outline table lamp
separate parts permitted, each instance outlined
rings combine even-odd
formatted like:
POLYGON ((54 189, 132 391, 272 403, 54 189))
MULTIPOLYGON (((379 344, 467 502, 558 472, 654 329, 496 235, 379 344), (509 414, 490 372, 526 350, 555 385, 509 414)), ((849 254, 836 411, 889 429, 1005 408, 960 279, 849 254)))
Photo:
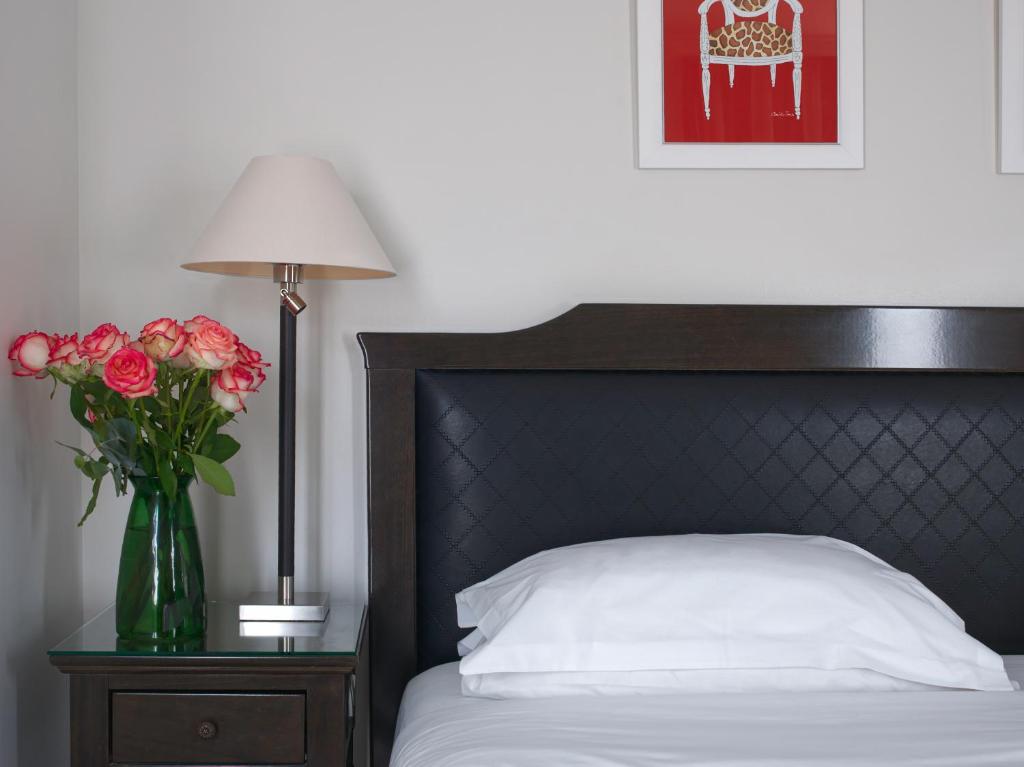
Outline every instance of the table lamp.
POLYGON ((329 609, 327 594, 294 592, 296 389, 296 348, 297 316, 307 305, 296 291, 304 279, 358 280, 391 277, 396 274, 377 240, 330 162, 310 156, 265 156, 252 159, 200 239, 184 269, 234 276, 270 278, 279 285, 280 317, 280 354, 278 591, 251 594, 240 607, 239 619, 281 622, 325 620, 329 609))

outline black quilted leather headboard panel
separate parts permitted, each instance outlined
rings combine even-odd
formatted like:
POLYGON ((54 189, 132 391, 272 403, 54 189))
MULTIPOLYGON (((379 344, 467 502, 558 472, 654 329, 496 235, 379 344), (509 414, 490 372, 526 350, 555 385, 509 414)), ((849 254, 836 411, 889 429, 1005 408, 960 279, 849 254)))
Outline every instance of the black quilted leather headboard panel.
POLYGON ((1004 653, 1024 648, 1024 375, 865 373, 681 373, 417 371, 416 380, 418 662, 423 669, 456 658, 455 592, 541 550, 585 541, 652 534, 773 532, 829 535, 854 542, 921 579, 964 617, 972 634, 1004 653))

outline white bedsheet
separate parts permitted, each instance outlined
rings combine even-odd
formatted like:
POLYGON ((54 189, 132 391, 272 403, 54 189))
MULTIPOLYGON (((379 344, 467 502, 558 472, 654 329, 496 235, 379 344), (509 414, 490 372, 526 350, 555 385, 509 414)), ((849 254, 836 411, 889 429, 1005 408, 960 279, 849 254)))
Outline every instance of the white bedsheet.
MULTIPOLYGON (((457 664, 447 664, 426 672, 410 682, 403 701, 391 767, 877 767, 983 767, 987 765, 1024 765, 1024 692, 958 692, 710 694, 651 697, 590 697, 537 700, 488 700, 461 696, 457 664)), ((1007 669, 1014 680, 1024 677, 1024 665, 1018 656, 1007 661, 1007 669)))

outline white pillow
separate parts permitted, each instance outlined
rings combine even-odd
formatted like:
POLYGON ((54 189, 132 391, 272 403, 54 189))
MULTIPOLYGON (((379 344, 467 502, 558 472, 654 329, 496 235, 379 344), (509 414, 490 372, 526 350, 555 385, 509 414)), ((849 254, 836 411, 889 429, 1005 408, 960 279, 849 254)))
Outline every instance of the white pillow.
POLYGON ((828 670, 809 668, 783 668, 779 669, 721 669, 699 670, 535 672, 499 673, 464 675, 460 678, 462 691, 465 696, 502 699, 544 698, 586 695, 596 696, 667 695, 688 693, 848 692, 938 691, 947 689, 899 679, 865 669, 848 669, 828 670))
POLYGON ((824 537, 772 535, 693 535, 624 539, 571 546, 535 555, 456 595, 459 626, 478 628, 467 640, 459 671, 465 675, 529 672, 590 672, 725 669, 865 669, 903 680, 932 686, 986 690, 1012 690, 1001 657, 967 635, 960 617, 918 581, 852 544, 824 537))

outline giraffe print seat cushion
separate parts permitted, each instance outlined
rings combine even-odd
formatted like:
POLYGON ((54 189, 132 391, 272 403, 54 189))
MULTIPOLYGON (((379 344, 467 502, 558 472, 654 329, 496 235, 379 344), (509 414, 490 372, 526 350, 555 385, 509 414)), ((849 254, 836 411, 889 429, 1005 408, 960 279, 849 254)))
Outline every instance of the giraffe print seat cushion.
POLYGON ((710 35, 710 55, 737 58, 758 58, 787 55, 792 52, 792 33, 779 25, 764 21, 738 21, 713 31, 710 35))

